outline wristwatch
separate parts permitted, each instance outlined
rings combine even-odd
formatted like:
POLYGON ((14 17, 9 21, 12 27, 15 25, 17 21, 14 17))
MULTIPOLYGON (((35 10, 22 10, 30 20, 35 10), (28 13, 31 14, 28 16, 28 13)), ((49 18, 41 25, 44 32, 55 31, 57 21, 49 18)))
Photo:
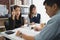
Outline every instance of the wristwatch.
POLYGON ((22 38, 22 33, 20 33, 20 37, 22 38))

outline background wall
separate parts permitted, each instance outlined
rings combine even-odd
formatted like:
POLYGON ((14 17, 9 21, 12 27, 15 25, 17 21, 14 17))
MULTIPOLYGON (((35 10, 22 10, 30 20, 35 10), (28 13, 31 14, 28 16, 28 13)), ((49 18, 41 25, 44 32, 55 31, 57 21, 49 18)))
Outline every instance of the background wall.
POLYGON ((46 13, 46 12, 45 8, 43 4, 44 0, 33 0, 33 4, 36 5, 37 9, 37 12, 41 14, 41 22, 46 23, 47 23, 47 22, 50 18, 49 17, 46 13))
MULTIPOLYGON (((9 10, 9 0, 0 0, 0 4, 5 5, 6 5, 9 10)), ((15 3, 14 2, 14 0, 11 0, 11 4, 15 3)))

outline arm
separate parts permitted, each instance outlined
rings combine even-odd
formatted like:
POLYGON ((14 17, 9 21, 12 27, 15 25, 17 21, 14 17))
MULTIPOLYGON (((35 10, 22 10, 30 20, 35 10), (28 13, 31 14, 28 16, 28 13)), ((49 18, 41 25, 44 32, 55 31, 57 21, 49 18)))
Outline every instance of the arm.
POLYGON ((13 28, 14 24, 14 20, 12 20, 11 16, 9 19, 9 30, 15 29, 13 28))
POLYGON ((21 31, 17 31, 16 36, 19 36, 25 39, 26 40, 34 40, 34 37, 32 36, 26 35, 22 33, 19 32, 21 31))
POLYGON ((15 21, 15 12, 14 10, 11 14, 11 17, 9 19, 9 26, 13 26, 15 21))
POLYGON ((13 19, 11 20, 15 20, 15 14, 16 16, 15 10, 13 10, 11 18, 13 19))
POLYGON ((29 35, 22 34, 22 38, 24 38, 26 40, 34 40, 34 37, 32 36, 27 36, 29 35))
POLYGON ((22 17, 21 20, 21 22, 20 26, 24 25, 24 17, 22 17))

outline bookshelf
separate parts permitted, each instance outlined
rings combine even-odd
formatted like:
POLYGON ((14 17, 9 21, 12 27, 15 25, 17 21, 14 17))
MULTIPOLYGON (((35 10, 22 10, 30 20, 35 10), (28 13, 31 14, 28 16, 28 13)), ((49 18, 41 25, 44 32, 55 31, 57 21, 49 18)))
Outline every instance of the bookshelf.
POLYGON ((31 5, 33 0, 15 0, 14 3, 16 5, 27 5, 27 6, 31 5))
POLYGON ((12 5, 17 5, 21 7, 21 13, 24 14, 28 14, 29 12, 29 8, 32 3, 33 5, 32 1, 33 3, 33 0, 14 0, 14 4, 12 5))

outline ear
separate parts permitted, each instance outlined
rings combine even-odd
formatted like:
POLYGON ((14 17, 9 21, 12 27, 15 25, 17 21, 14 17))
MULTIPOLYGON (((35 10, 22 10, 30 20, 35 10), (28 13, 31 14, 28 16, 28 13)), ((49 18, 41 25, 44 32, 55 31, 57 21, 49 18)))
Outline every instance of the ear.
POLYGON ((55 4, 52 6, 53 10, 57 10, 58 7, 57 4, 55 4))

